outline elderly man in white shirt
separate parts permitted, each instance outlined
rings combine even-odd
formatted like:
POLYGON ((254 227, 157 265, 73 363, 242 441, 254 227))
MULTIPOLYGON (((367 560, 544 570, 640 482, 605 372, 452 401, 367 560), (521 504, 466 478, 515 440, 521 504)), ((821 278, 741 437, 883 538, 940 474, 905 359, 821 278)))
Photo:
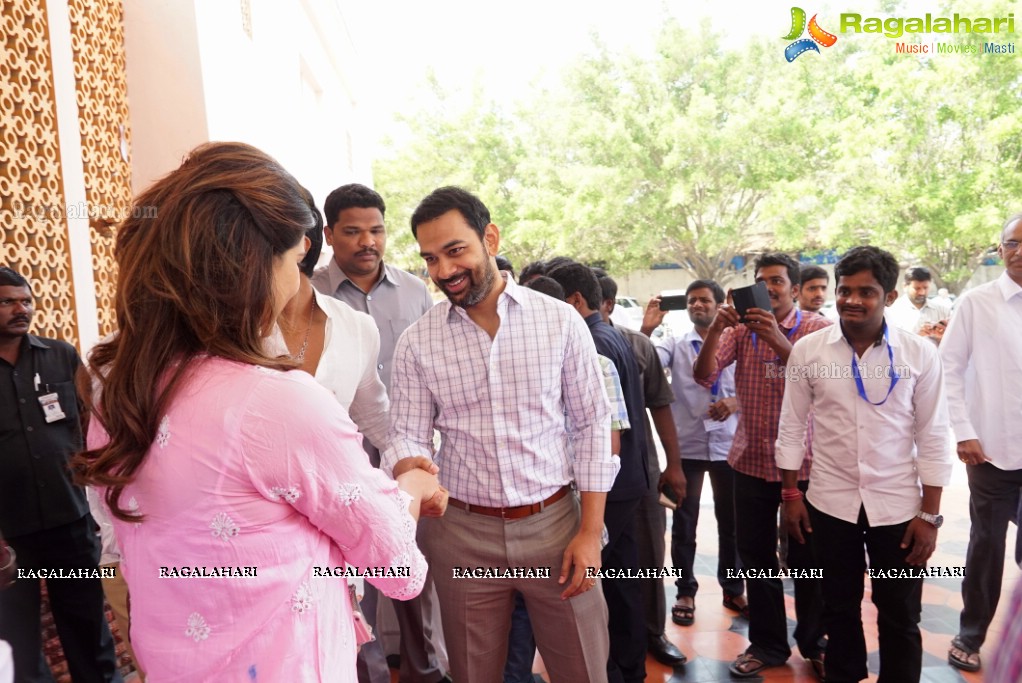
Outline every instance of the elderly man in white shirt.
POLYGON ((867 678, 867 654, 861 619, 864 575, 868 553, 873 601, 877 608, 880 651, 880 681, 918 681, 921 675, 922 643, 919 628, 923 575, 919 572, 935 549, 942 487, 949 483, 952 465, 948 444, 950 432, 940 361, 935 346, 920 337, 886 325, 884 311, 896 299, 897 263, 890 253, 873 247, 854 247, 835 266, 840 324, 812 333, 795 344, 790 355, 775 460, 783 473, 782 496, 792 542, 805 542, 804 533, 813 533, 823 578, 824 623, 828 637, 824 674, 829 681, 857 681, 867 678), (809 411, 813 411, 813 465, 805 501, 796 485, 798 470, 803 461, 809 411))
MULTIPOLYGON (((958 636, 953 640, 948 658, 949 664, 969 672, 981 667, 979 654, 1000 598, 1008 523, 1016 517, 1022 492, 1022 424, 1019 419, 1022 414, 1022 346, 1018 343, 1022 336, 1022 213, 1010 217, 1003 226, 998 250, 1006 269, 995 281, 976 287, 961 297, 941 345, 951 417, 959 459, 966 465, 970 491, 971 530, 962 589, 963 605, 958 636)), ((1016 560, 1022 560, 1022 538, 1016 538, 1016 560)))
POLYGON ((453 680, 486 683, 502 680, 515 590, 524 596, 538 647, 553 681, 606 681, 609 654, 608 613, 596 571, 601 567, 600 541, 606 497, 620 466, 610 449, 610 410, 593 341, 582 318, 567 305, 519 286, 495 266, 500 234, 481 201, 463 189, 447 187, 427 195, 412 215, 412 229, 431 277, 448 297, 407 329, 398 342, 394 358, 391 443, 382 460, 382 468, 397 474, 418 457, 432 457, 433 428, 443 436, 436 458, 442 483, 451 491, 446 515, 426 521, 423 536, 439 596, 453 680), (569 489, 574 480, 582 502, 569 489))

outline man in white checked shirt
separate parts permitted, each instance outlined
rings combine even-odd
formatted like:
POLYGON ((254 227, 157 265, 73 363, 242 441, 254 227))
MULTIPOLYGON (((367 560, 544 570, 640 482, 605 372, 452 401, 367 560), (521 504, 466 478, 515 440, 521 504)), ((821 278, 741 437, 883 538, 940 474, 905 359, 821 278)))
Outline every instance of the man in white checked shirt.
POLYGON ((424 549, 433 566, 453 680, 477 683, 500 683, 505 660, 514 593, 521 592, 533 621, 536 640, 553 682, 605 681, 609 649, 606 606, 597 580, 585 577, 587 568, 599 569, 604 505, 620 464, 610 451, 608 403, 593 342, 583 321, 568 305, 520 287, 496 269, 499 233, 483 203, 463 189, 439 188, 423 200, 412 216, 412 228, 432 279, 448 297, 411 326, 398 341, 393 365, 391 441, 383 457, 383 468, 396 474, 416 464, 418 457, 430 457, 433 429, 441 431, 442 444, 435 456, 441 479, 451 496, 446 515, 426 521, 424 549), (517 570, 550 568, 549 578, 455 578, 466 569, 478 567, 517 570), (581 502, 569 489, 573 480, 581 494, 581 502))

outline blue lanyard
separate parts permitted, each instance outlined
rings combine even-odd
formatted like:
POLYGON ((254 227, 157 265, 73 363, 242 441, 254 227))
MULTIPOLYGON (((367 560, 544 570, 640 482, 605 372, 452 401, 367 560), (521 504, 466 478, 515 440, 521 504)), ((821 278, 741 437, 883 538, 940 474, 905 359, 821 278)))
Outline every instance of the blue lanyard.
MULTIPOLYGON (((714 403, 716 402, 719 396, 720 390, 720 375, 719 372, 717 378, 711 387, 711 397, 714 403)), ((701 340, 690 340, 697 357, 700 351, 702 344, 701 340)))
POLYGON ((878 402, 871 402, 867 396, 864 385, 859 371, 854 348, 852 350, 852 371, 856 384, 859 396, 872 405, 877 406, 883 405, 890 396, 894 389, 899 379, 894 366, 893 350, 889 342, 889 336, 887 324, 885 320, 883 334, 884 340, 887 345, 890 365, 891 369, 891 383, 887 393, 884 399, 878 402))
MULTIPOLYGON (((799 327, 802 319, 802 314, 801 309, 796 309, 796 318, 794 326, 786 333, 786 337, 789 341, 792 336, 799 327)), ((754 331, 751 336, 751 340, 755 351, 758 351, 757 340, 757 336, 754 331)))

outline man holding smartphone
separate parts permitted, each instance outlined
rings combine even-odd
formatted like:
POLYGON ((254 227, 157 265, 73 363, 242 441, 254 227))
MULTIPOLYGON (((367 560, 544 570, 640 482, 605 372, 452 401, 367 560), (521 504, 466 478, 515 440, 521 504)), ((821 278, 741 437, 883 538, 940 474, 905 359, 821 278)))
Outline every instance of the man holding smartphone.
MULTIPOLYGON (((696 383, 692 369, 718 308, 724 303, 725 293, 715 281, 697 280, 688 285, 685 303, 694 329, 687 334, 657 341, 656 348, 662 367, 671 371, 671 390, 676 400, 671 406, 686 484, 686 497, 675 510, 672 528, 672 563, 683 571, 676 581, 677 595, 671 614, 673 623, 684 626, 694 623, 695 599, 699 586, 694 574, 697 526, 704 475, 708 473, 713 491, 714 509, 718 531, 718 558, 717 579, 722 589, 724 606, 746 616, 748 610, 743 579, 728 576, 728 570, 738 567, 734 514, 734 473, 726 459, 737 427, 738 404, 735 395, 734 368, 729 366, 722 371, 717 381, 709 389, 696 383)), ((676 304, 665 297, 655 297, 648 306, 641 330, 648 335, 662 322, 667 308, 676 304)))
MULTIPOLYGON (((799 264, 787 254, 771 253, 759 257, 754 264, 756 282, 765 284, 772 309, 750 308, 743 323, 733 305, 720 306, 709 328, 693 369, 694 378, 702 386, 711 388, 725 368, 735 363, 736 394, 742 411, 727 461, 735 471, 735 515, 738 550, 743 570, 767 577, 747 580, 750 625, 749 632, 750 646, 729 668, 737 677, 751 677, 768 667, 784 665, 790 655, 783 585, 780 578, 776 544, 778 530, 777 517, 781 501, 781 473, 776 464, 774 450, 785 383, 785 366, 793 344, 799 339, 833 323, 817 314, 796 309, 800 278, 799 264)), ((819 579, 798 578, 794 579, 797 626, 794 634, 802 656, 812 662, 816 671, 822 674, 823 650, 819 579)), ((786 566, 794 570, 814 567, 810 546, 790 543, 786 566)), ((798 486, 804 490, 808 485, 811 450, 809 448, 798 475, 798 486)))

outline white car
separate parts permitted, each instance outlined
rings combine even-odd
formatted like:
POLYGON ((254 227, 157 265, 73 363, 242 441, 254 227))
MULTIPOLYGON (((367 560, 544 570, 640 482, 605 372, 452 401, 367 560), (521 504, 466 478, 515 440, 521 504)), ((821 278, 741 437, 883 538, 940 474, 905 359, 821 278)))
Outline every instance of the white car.
POLYGON ((641 327, 644 313, 644 308, 635 298, 627 296, 618 296, 616 299, 616 305, 610 317, 614 325, 625 327, 638 331, 641 327))

